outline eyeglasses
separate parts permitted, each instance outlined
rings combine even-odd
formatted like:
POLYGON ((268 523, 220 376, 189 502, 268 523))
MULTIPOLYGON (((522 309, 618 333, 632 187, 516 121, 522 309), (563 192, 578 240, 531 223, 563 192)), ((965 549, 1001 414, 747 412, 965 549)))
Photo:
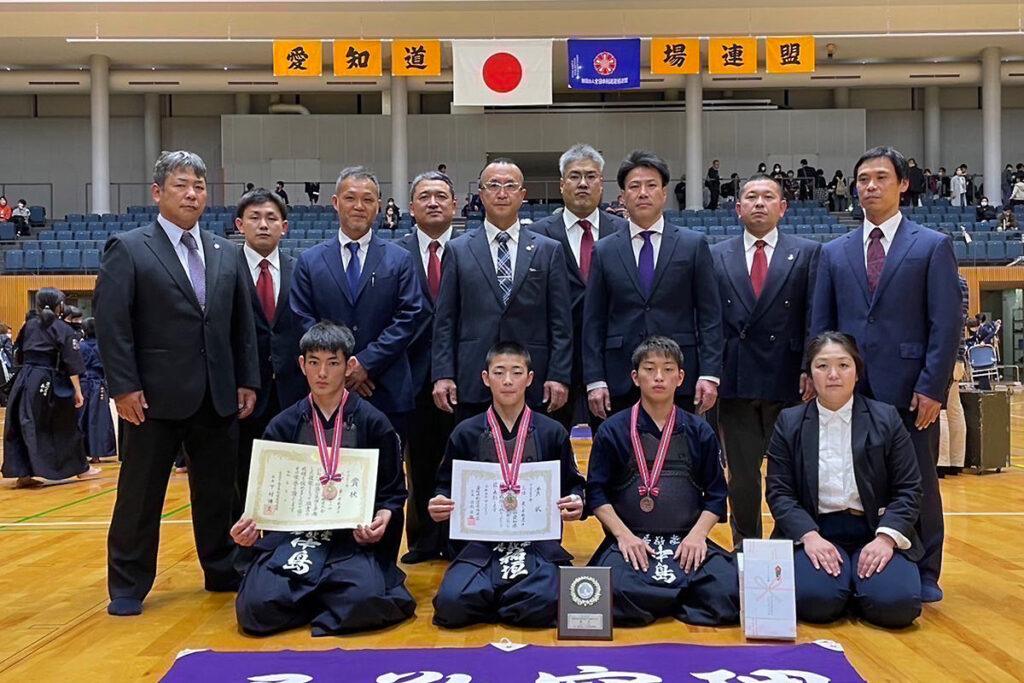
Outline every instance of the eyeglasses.
POLYGON ((601 178, 600 174, 592 172, 584 174, 577 172, 571 172, 565 178, 569 183, 578 184, 584 179, 589 184, 593 184, 599 181, 601 178))
POLYGON ((509 193, 513 193, 519 190, 523 186, 519 183, 515 182, 500 183, 496 181, 492 181, 482 185, 481 187, 495 194, 503 190, 509 193))

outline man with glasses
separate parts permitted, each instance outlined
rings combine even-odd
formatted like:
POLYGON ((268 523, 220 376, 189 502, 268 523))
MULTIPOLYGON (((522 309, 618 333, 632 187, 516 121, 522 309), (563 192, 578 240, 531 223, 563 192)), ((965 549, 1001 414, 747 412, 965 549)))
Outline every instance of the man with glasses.
POLYGON ((433 399, 439 409, 455 413, 457 422, 484 411, 493 399, 481 379, 489 349, 500 341, 514 341, 526 347, 532 359, 535 378, 525 396, 531 408, 553 413, 566 404, 572 368, 572 313, 566 264, 560 243, 522 228, 517 216, 526 194, 522 172, 511 159, 497 158, 482 170, 479 183, 485 218, 483 227, 448 242, 442 261, 440 291, 436 302, 432 356, 433 399))
POLYGON ((566 261, 572 305, 573 333, 573 360, 569 400, 564 408, 555 416, 567 429, 571 429, 576 403, 587 394, 583 383, 582 340, 583 301, 592 263, 593 250, 597 240, 605 238, 626 226, 626 221, 599 209, 602 198, 604 158, 591 145, 577 144, 566 151, 559 160, 560 180, 559 184, 565 207, 563 212, 534 223, 529 227, 533 231, 559 241, 566 261))
POLYGON ((722 366, 723 342, 721 305, 715 286, 716 278, 709 246, 702 235, 667 223, 663 216, 670 171, 665 161, 651 152, 637 150, 630 153, 618 169, 617 178, 629 214, 629 227, 601 240, 595 248, 584 303, 583 326, 583 368, 591 413, 602 419, 639 401, 639 391, 632 379, 631 351, 651 335, 664 335, 676 341, 682 349, 685 380, 676 392, 676 403, 683 409, 703 414, 715 404, 722 366))

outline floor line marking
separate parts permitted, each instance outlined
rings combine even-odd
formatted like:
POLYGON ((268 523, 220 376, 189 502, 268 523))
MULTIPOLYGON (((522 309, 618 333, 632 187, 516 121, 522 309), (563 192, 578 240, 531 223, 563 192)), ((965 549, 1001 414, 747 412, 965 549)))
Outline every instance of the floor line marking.
MULTIPOLYGON (((61 505, 35 514, 24 517, 18 520, 15 523, 25 522, 29 520, 39 518, 49 514, 96 498, 110 493, 116 491, 116 486, 103 491, 93 494, 81 499, 67 503, 61 505)), ((9 526, 9 524, 0 524, 0 530, 5 526, 9 526)))

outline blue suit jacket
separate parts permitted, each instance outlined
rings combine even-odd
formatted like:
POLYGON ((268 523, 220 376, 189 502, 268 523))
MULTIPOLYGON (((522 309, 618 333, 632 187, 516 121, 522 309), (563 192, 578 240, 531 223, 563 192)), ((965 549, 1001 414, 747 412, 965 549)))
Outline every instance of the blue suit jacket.
POLYGON ((710 251, 705 239, 698 233, 675 226, 666 221, 654 275, 654 286, 649 299, 643 296, 639 285, 637 265, 628 228, 599 241, 595 246, 584 306, 583 333, 584 382, 606 381, 611 396, 623 396, 631 390, 631 353, 640 342, 652 335, 664 335, 678 342, 684 355, 685 382, 676 393, 693 396, 699 375, 721 377, 723 344, 721 304, 715 288, 715 274, 710 251))
POLYGON ((415 230, 400 239, 397 243, 411 253, 424 305, 423 323, 408 348, 407 352, 411 368, 414 393, 421 391, 425 386, 432 386, 431 377, 431 350, 435 307, 435 303, 430 296, 426 273, 421 258, 417 231, 415 230))
POLYGON ((526 394, 528 403, 536 409, 541 405, 544 381, 554 381, 570 385, 572 354, 572 319, 565 262, 559 243, 524 228, 520 229, 512 291, 507 308, 503 304, 485 229, 480 228, 448 242, 443 256, 440 293, 435 308, 432 380, 454 379, 458 388, 458 399, 465 402, 482 403, 491 401, 491 394, 479 376, 486 367, 486 353, 498 341, 515 341, 525 346, 531 354, 534 379, 526 394))
POLYGON ((903 217, 886 257, 880 281, 872 296, 867 280, 862 227, 824 245, 821 252, 812 313, 811 335, 828 330, 836 330, 852 335, 857 341, 866 366, 866 372, 860 383, 861 390, 874 398, 904 409, 908 408, 915 392, 945 403, 956 358, 961 308, 957 266, 950 238, 903 217))
MULTIPOLYGON (((572 380, 574 385, 582 384, 582 331, 583 309, 586 285, 576 259, 569 244, 562 212, 533 223, 528 228, 535 232, 559 241, 566 261, 572 307, 573 333, 573 357, 572 380)), ((605 239, 615 232, 628 227, 627 221, 602 211, 599 214, 599 223, 598 228, 599 240, 605 239)))
POLYGON ((800 401, 799 382, 808 331, 820 243, 780 232, 770 264, 761 297, 755 298, 746 264, 744 237, 739 235, 711 247, 722 308, 725 347, 721 380, 718 392, 720 398, 758 399, 787 402, 800 401))
POLYGON ((425 314, 423 297, 410 254, 404 248, 372 236, 362 268, 357 292, 350 291, 344 271, 340 240, 335 237, 303 252, 296 262, 291 284, 290 303, 304 331, 320 320, 329 320, 350 326, 355 338, 355 355, 377 387, 368 401, 384 413, 398 413, 412 410, 414 406, 414 391, 407 349, 421 325, 425 314))

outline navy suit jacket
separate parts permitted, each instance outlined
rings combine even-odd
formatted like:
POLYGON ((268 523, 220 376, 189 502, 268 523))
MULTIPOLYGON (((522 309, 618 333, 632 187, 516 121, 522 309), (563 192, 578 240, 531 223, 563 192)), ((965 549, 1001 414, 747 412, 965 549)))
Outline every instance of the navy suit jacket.
POLYGON ((440 292, 435 308, 432 380, 455 379, 459 401, 481 403, 491 401, 491 394, 479 375, 486 367, 486 353, 498 341, 515 341, 525 346, 531 354, 534 379, 527 391, 527 401, 534 409, 541 405, 544 381, 556 381, 569 386, 571 378, 572 344, 572 319, 565 261, 558 242, 520 227, 513 285, 507 307, 503 305, 485 228, 480 228, 449 241, 443 254, 440 292))
MULTIPOLYGON (((917 561, 925 550, 915 530, 922 493, 921 478, 914 447, 897 410, 891 405, 855 394, 852 416, 851 429, 854 472, 857 489, 869 527, 875 531, 880 525, 893 529, 907 537, 912 546, 904 552, 911 561, 917 561)), ((809 531, 818 530, 819 450, 819 415, 817 400, 785 409, 779 415, 768 449, 768 464, 766 484, 766 499, 775 521, 774 537, 798 541, 809 531)))
MULTIPOLYGON (((279 291, 273 320, 267 320, 251 277, 246 279, 253 309, 261 383, 255 406, 250 418, 262 417, 267 410, 272 386, 276 388, 279 406, 283 408, 293 404, 309 392, 308 384, 298 365, 299 343, 303 331, 289 305, 289 290, 296 259, 279 252, 280 262, 280 276, 279 291)), ((249 273, 249 264, 242 248, 238 248, 242 272, 249 273)))
POLYGON ((903 217, 889 249, 879 283, 872 296, 867 280, 862 227, 824 245, 821 252, 812 313, 811 335, 828 330, 837 330, 854 336, 865 362, 866 370, 859 387, 865 394, 904 409, 909 407, 915 392, 945 403, 956 358, 961 319, 961 305, 957 266, 950 238, 903 217))
POLYGON ((711 247, 721 301, 725 342, 722 377, 718 392, 720 398, 756 399, 789 402, 800 400, 799 381, 807 338, 820 243, 779 232, 761 296, 755 299, 746 263, 744 236, 739 235, 711 247))
POLYGON ((421 257, 417 232, 415 230, 400 239, 397 243, 409 251, 412 256, 416 273, 424 304, 424 314, 421 326, 408 348, 407 352, 411 368, 414 393, 418 393, 425 387, 432 386, 431 377, 431 349, 433 334, 435 303, 430 296, 426 273, 421 257))
POLYGON ((715 274, 709 247, 701 234, 672 225, 666 220, 655 270, 653 290, 649 298, 645 298, 640 289, 637 264, 628 227, 599 241, 595 246, 584 306, 583 331, 584 383, 605 381, 612 397, 626 395, 633 388, 631 354, 638 344, 649 336, 663 335, 674 339, 682 348, 686 377, 678 395, 693 395, 698 376, 721 377, 723 345, 721 304, 715 288, 715 274))
POLYGON ((373 236, 361 267, 361 276, 356 292, 350 291, 345 274, 339 238, 335 237, 303 252, 296 262, 291 284, 290 303, 304 332, 321 319, 349 325, 355 337, 355 355, 377 387, 368 401, 384 413, 410 412, 414 406, 414 391, 407 349, 421 325, 425 312, 422 292, 416 278, 413 260, 406 249, 373 236))
MULTIPOLYGON (((583 373, 582 366, 582 331, 583 309, 586 287, 580 268, 570 246, 562 212, 535 222, 528 226, 530 230, 559 241, 566 261, 572 307, 573 335, 573 358, 572 381, 575 386, 582 384, 583 373)), ((628 229, 628 222, 604 211, 599 211, 598 240, 602 240, 621 229, 628 229)))

